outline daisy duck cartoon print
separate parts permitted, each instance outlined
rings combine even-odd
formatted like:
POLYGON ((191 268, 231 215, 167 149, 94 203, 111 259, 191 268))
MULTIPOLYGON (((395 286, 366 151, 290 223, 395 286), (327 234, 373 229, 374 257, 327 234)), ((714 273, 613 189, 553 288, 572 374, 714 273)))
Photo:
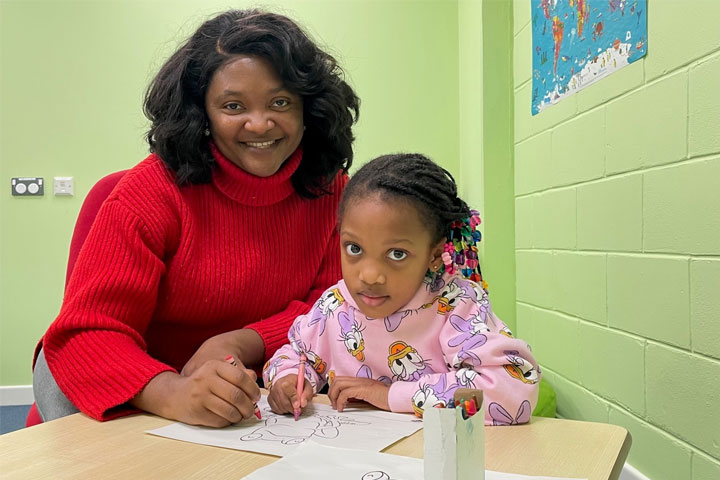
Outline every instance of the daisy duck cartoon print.
POLYGON ((297 318, 288 332, 289 343, 278 350, 263 368, 263 378, 269 389, 268 403, 275 414, 288 414, 310 402, 314 394, 329 383, 328 396, 333 408, 340 412, 351 402, 363 401, 384 410, 422 415, 425 409, 450 405, 457 388, 482 389, 487 405, 494 405, 485 414, 485 424, 509 425, 526 422, 537 400, 540 371, 527 343, 516 338, 492 310, 485 283, 480 272, 477 251, 479 216, 457 196, 457 187, 451 174, 421 154, 394 154, 376 158, 359 169, 348 182, 337 212, 342 278, 316 301, 310 312, 297 318), (302 357, 309 368, 298 369, 302 357), (304 382, 297 381, 300 372, 304 370, 304 382))

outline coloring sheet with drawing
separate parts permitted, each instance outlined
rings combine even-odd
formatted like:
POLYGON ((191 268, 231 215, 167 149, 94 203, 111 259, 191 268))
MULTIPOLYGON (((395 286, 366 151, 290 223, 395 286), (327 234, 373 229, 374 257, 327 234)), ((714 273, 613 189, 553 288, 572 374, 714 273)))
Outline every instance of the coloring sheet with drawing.
POLYGON ((245 480, 276 480, 282 478, 297 480, 305 479, 322 480, 423 480, 423 460, 415 458, 344 448, 335 448, 309 441, 304 444, 285 457, 244 477, 245 480))
MULTIPOLYGON (((290 478, 294 480, 336 480, 340 478, 344 480, 424 480, 423 460, 402 456, 321 445, 312 441, 308 441, 283 458, 244 477, 245 480, 276 480, 280 478, 290 478)), ((529 476, 485 470, 485 480, 579 480, 574 479, 540 476, 529 476)))
POLYGON ((310 439, 324 445, 353 448, 378 452, 398 440, 422 428, 422 420, 411 414, 399 414, 362 408, 346 408, 341 414, 327 405, 311 403, 305 408, 299 420, 295 422, 292 415, 278 415, 272 412, 267 402, 267 397, 263 396, 258 404, 262 414, 262 421, 254 418, 220 429, 192 426, 181 423, 176 423, 146 432, 155 435, 189 442, 281 456, 284 456, 310 439))

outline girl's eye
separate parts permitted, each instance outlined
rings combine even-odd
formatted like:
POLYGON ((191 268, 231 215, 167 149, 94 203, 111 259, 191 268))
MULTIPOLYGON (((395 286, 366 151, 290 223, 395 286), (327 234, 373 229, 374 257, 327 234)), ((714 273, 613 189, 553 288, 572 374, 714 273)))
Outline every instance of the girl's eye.
POLYGON ((388 258, 395 261, 399 261, 405 259, 407 256, 407 252, 401 250, 393 249, 395 250, 391 250, 388 254, 388 258))
POLYGON ((352 256, 356 256, 362 254, 362 250, 358 245, 350 243, 352 244, 347 244, 345 248, 348 255, 352 256))

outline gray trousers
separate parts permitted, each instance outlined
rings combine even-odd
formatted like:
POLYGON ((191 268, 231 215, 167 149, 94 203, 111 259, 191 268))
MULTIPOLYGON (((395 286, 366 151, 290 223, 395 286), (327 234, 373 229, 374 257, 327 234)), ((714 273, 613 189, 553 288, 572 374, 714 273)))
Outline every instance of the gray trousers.
POLYGON ((33 374, 33 391, 37 409, 44 422, 50 421, 65 416, 79 412, 79 411, 68 399, 60 389, 48 367, 43 351, 41 350, 37 358, 33 374))

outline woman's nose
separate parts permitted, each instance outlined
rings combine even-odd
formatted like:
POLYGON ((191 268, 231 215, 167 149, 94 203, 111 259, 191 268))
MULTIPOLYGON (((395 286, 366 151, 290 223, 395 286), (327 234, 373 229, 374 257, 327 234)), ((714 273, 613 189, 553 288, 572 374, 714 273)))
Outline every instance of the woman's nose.
POLYGON ((275 122, 265 114, 262 112, 258 112, 256 113, 251 113, 248 117, 243 127, 248 131, 255 134, 263 134, 275 127, 275 122))

